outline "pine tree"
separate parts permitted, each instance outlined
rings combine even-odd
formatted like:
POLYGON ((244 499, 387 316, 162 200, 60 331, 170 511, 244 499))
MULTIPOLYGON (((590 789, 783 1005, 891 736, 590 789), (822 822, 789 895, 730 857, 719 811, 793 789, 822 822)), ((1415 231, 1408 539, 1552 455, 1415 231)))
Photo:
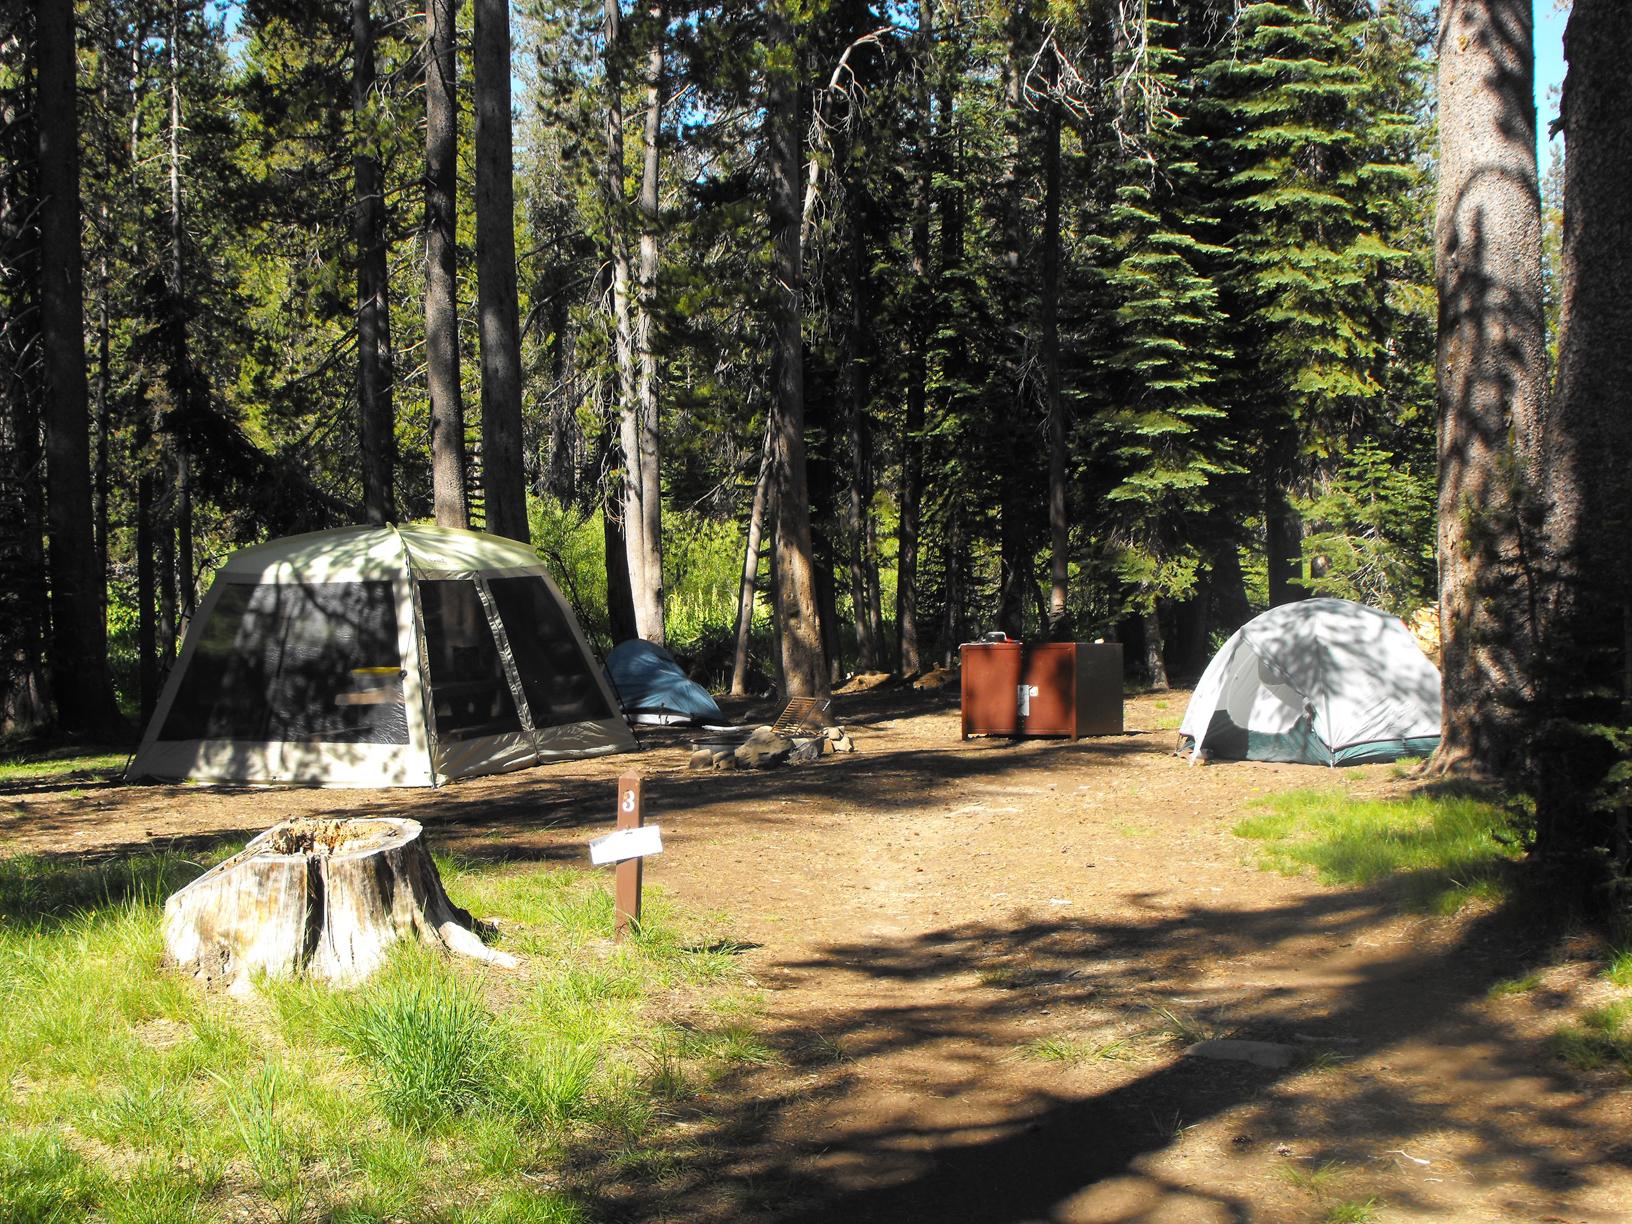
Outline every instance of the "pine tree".
POLYGON ((1230 355, 1224 336, 1225 320, 1211 269, 1229 252, 1204 238, 1208 215, 1199 197, 1204 183, 1197 159, 1198 140, 1188 125, 1195 85, 1183 52, 1180 25, 1149 15, 1138 29, 1123 31, 1125 62, 1136 38, 1143 63, 1118 66, 1139 73, 1138 106, 1126 108, 1126 134, 1113 163, 1118 180, 1105 234, 1091 241, 1115 321, 1104 362, 1112 376, 1092 428, 1107 483, 1102 528, 1117 545, 1128 613, 1144 617, 1147 663, 1153 682, 1166 684, 1156 614, 1159 601, 1188 598, 1194 590, 1202 563, 1199 524, 1216 502, 1216 482, 1234 470, 1219 371, 1230 355))
POLYGON ((1238 325, 1235 400, 1255 439, 1268 540, 1271 603, 1289 598, 1300 557, 1288 498, 1389 416, 1390 342, 1403 305, 1394 289, 1410 259, 1406 235, 1415 219, 1417 99, 1420 95, 1410 48, 1391 4, 1378 13, 1369 3, 1315 4, 1292 0, 1257 0, 1244 6, 1208 70, 1214 93, 1210 157, 1227 198, 1221 239, 1236 255, 1226 302, 1238 325))

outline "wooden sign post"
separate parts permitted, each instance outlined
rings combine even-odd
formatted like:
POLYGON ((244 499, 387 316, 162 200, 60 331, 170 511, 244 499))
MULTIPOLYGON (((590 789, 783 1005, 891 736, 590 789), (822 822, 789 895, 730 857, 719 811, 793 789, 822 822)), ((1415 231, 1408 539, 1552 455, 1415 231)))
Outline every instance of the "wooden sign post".
MULTIPOLYGON (((644 855, 619 861, 615 868, 615 940, 622 941, 631 923, 638 929, 641 913, 644 855)), ((640 828, 644 822, 642 803, 642 776, 636 772, 619 776, 616 826, 619 830, 640 828)))
POLYGON ((615 938, 621 941, 631 926, 638 930, 641 916, 642 864, 645 856, 662 852, 661 828, 656 825, 645 826, 642 802, 642 776, 631 772, 618 778, 615 831, 590 840, 589 846, 592 864, 598 865, 615 864, 615 938))

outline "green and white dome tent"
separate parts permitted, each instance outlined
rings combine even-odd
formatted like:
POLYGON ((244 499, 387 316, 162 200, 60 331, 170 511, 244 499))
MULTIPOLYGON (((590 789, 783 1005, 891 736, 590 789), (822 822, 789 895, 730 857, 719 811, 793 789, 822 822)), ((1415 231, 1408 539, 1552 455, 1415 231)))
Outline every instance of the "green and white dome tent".
POLYGON ((278 539, 230 555, 194 617, 127 775, 135 778, 370 787, 436 785, 449 779, 520 768, 549 760, 630 751, 637 747, 573 613, 530 546, 489 534, 428 526, 346 528, 278 539))
POLYGON ((1399 618, 1361 604, 1334 598, 1313 598, 1272 608, 1238 630, 1215 655, 1196 687, 1179 732, 1192 745, 1192 762, 1210 758, 1340 765, 1370 763, 1433 753, 1441 734, 1440 674, 1399 618))

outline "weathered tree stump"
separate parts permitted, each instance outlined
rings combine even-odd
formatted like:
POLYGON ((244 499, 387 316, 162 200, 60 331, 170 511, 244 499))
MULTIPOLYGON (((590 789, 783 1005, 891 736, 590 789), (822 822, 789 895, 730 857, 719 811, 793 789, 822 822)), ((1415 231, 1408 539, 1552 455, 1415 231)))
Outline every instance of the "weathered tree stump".
POLYGON ((397 818, 301 819, 280 823, 255 838, 242 850, 171 896, 165 904, 163 931, 167 961, 206 982, 244 991, 257 970, 272 976, 304 975, 336 983, 358 982, 379 967, 396 941, 410 937, 499 965, 514 966, 515 958, 485 946, 470 915, 449 901, 416 821, 397 818))

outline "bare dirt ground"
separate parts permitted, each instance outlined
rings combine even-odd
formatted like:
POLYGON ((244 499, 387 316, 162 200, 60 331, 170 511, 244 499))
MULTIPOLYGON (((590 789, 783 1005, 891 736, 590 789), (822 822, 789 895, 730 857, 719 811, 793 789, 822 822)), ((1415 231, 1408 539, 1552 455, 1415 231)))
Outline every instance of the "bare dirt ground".
POLYGON ((1557 959, 1558 940, 1496 910, 1445 919, 1401 915, 1385 890, 1341 889, 1258 871, 1231 826, 1260 794, 1315 785, 1385 793, 1408 784, 1389 766, 1338 772, 1291 766, 1188 766, 1171 751, 1185 693, 1130 700, 1126 736, 1067 742, 960 741, 955 693, 892 688, 837 700, 860 751, 769 774, 687 772, 684 735, 650 736, 644 755, 546 767, 424 791, 241 791, 62 784, 45 792, 0 787, 0 854, 95 855, 248 836, 291 814, 405 814, 425 822, 434 844, 480 858, 586 864, 585 840, 610 825, 614 776, 634 766, 646 774, 649 817, 663 826, 666 849, 647 877, 691 910, 722 911, 765 998, 762 1021, 782 1060, 739 1075, 673 1127, 674 1161, 640 1187, 598 1177, 601 1213, 612 1220, 878 1222, 1445 1220, 1632 1221, 1632 1082, 1622 1072, 1574 1073, 1547 1052, 1545 1035, 1608 988, 1567 958, 1526 993, 1491 998, 1491 984, 1557 959), (1299 1059, 1283 1070, 1185 1055, 1185 1046, 1210 1035, 1295 1045, 1299 1059), (1031 1042, 1066 1037, 1091 1056, 1063 1063, 1026 1056, 1031 1042))

